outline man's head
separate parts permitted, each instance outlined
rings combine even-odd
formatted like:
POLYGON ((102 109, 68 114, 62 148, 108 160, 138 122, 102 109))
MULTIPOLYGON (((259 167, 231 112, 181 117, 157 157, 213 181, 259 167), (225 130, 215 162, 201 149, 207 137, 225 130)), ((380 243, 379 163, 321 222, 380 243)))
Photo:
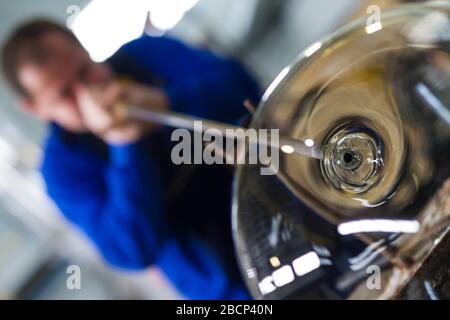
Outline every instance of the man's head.
POLYGON ((76 88, 81 85, 89 86, 107 81, 111 78, 111 72, 107 65, 94 63, 71 32, 58 24, 48 21, 40 20, 27 23, 16 29, 5 43, 2 49, 2 68, 6 79, 18 94, 22 105, 29 111, 43 120, 55 122, 68 130, 76 132, 86 132, 79 110, 76 94, 76 88))

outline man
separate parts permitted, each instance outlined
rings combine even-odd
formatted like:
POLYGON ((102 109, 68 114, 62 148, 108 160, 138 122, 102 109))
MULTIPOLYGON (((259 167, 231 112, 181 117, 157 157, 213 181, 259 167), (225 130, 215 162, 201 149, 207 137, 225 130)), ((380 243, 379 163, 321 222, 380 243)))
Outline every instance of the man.
POLYGON ((220 58, 206 51, 192 49, 170 38, 144 36, 125 45, 105 63, 97 64, 91 61, 87 53, 69 31, 49 21, 33 21, 22 26, 13 33, 3 47, 2 62, 5 77, 18 94, 22 106, 34 115, 50 123, 42 169, 48 191, 65 216, 87 234, 108 262, 119 268, 140 270, 156 264, 185 297, 197 299, 237 299, 249 297, 237 267, 232 243, 230 221, 230 172, 221 167, 205 166, 175 166, 170 159, 171 143, 169 129, 119 117, 113 108, 120 102, 160 110, 170 110, 232 123, 236 123, 245 112, 242 103, 246 98, 258 102, 258 86, 242 67, 234 61, 220 58))

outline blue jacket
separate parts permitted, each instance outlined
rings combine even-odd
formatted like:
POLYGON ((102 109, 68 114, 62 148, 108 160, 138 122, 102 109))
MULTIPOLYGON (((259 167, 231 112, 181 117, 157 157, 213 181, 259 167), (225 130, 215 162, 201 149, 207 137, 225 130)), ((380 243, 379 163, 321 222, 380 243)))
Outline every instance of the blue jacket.
MULTIPOLYGON (((249 297, 237 267, 231 234, 230 217, 230 206, 231 170, 220 166, 192 165, 174 165, 170 159, 171 143, 169 127, 150 134, 134 144, 119 146, 107 145, 99 139, 90 134, 72 134, 51 123, 46 144, 42 170, 49 194, 66 217, 86 233, 109 263, 119 268, 139 270, 152 265, 158 265, 184 296, 195 299, 244 299, 249 297)), ((221 58, 207 51, 191 49, 179 42, 169 38, 144 36, 125 45, 108 61, 118 75, 130 77, 139 82, 158 86, 165 90, 171 102, 172 110, 208 118, 234 123, 246 112, 241 103, 247 98, 257 102, 259 98, 259 91, 254 81, 240 65, 232 60, 221 58)))

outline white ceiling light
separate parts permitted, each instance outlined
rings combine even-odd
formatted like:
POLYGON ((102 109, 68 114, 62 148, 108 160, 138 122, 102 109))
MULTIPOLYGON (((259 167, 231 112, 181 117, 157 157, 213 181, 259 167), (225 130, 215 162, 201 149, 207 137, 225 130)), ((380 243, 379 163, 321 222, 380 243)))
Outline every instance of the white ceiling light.
POLYGON ((92 0, 74 18, 71 27, 75 35, 88 52, 93 60, 97 62, 102 62, 108 58, 113 54, 124 44, 143 35, 147 17, 150 11, 151 24, 156 28, 165 31, 172 28, 183 18, 184 14, 196 4, 199 0, 118 0, 114 1, 106 0, 92 0))

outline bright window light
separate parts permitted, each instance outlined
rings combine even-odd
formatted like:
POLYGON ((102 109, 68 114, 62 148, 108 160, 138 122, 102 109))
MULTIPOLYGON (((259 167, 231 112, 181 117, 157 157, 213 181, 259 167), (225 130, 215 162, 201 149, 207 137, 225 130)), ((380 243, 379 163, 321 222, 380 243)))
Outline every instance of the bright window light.
POLYGON ((295 272, 298 276, 302 276, 320 267, 321 263, 319 258, 317 254, 312 251, 294 260, 292 263, 295 272))
POLYGON ((276 288, 273 283, 273 278, 270 276, 269 276, 265 278, 258 284, 259 286, 259 288, 262 294, 265 295, 274 291, 276 288))
POLYGON ((275 89, 281 82, 289 72, 290 71, 290 67, 285 67, 277 76, 274 80, 269 86, 265 92, 262 98, 262 101, 266 101, 275 89))
POLYGON ((194 7, 198 0, 150 0, 149 3, 148 9, 150 13, 151 22, 154 27, 160 30, 166 31, 171 29, 183 18, 184 14, 194 7))
POLYGON ((365 29, 367 34, 371 34, 376 32, 382 30, 382 24, 379 22, 378 22, 367 26, 366 27, 365 29))
POLYGON ((184 14, 196 4, 199 0, 119 0, 115 1, 105 0, 93 0, 81 10, 74 19, 71 27, 75 35, 88 52, 93 60, 97 62, 102 62, 108 58, 113 54, 124 44, 132 40, 137 38, 143 34, 149 12, 152 25, 163 32, 171 29, 183 18, 184 14))
POLYGON ((18 156, 16 151, 8 141, 1 137, 0 138, 0 153, 1 157, 0 162, 0 166, 6 164, 10 165, 13 164, 18 161, 18 156))
POLYGON ((273 280, 274 282, 277 287, 281 287, 293 281, 294 281, 295 277, 293 272, 291 266, 285 265, 272 273, 273 280))
POLYGON ((358 233, 376 232, 397 233, 417 233, 420 229, 420 223, 415 220, 402 220, 380 219, 369 219, 365 220, 358 220, 342 223, 338 227, 338 232, 342 235, 346 235, 358 233))
POLYGON ((305 57, 309 57, 319 50, 322 46, 322 44, 321 42, 317 42, 313 44, 304 51, 304 55, 305 57))
POLYGON ((314 140, 312 139, 306 139, 304 142, 307 147, 313 147, 315 144, 314 140))
POLYGON ((293 151, 295 151, 293 147, 289 145, 283 145, 281 148, 281 149, 284 153, 291 154, 295 152, 293 151))

